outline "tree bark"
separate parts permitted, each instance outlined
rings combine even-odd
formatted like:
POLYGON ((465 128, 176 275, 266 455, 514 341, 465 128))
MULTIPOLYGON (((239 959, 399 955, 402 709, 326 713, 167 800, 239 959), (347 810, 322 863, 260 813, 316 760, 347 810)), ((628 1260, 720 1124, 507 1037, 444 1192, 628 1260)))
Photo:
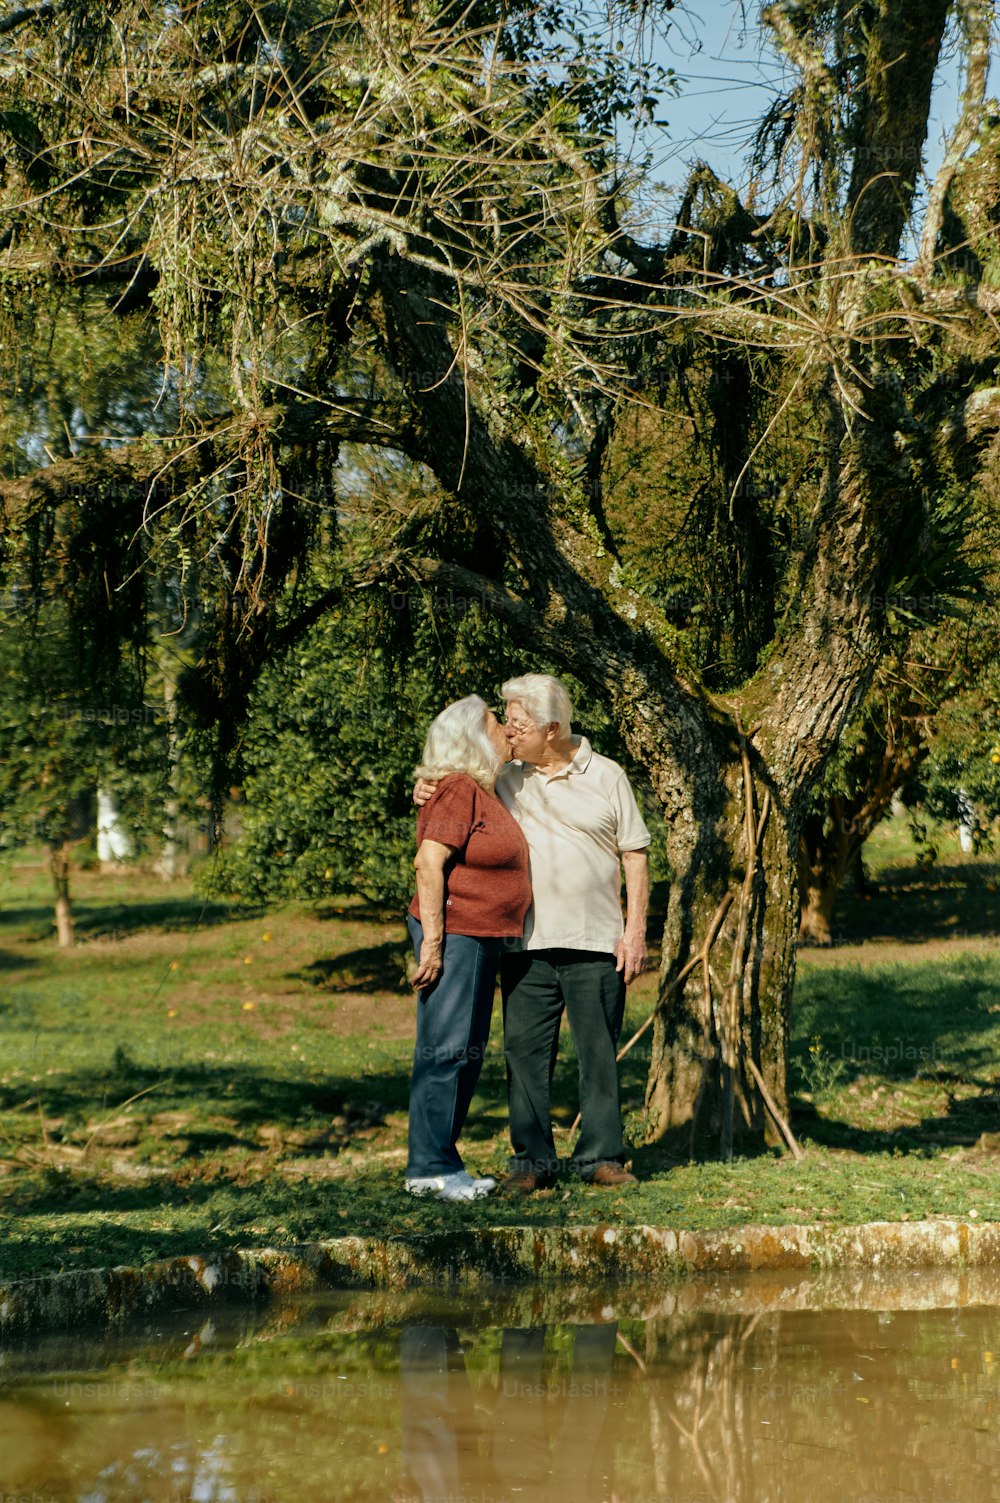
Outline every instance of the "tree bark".
POLYGON ((787 1056, 791 990, 794 982, 797 903, 789 812, 774 800, 773 781, 752 749, 748 749, 753 826, 760 839, 753 868, 748 874, 748 855, 754 860, 746 813, 747 780, 742 762, 725 747, 712 766, 705 766, 695 805, 673 824, 667 839, 671 876, 664 933, 660 1010, 655 1021, 646 1103, 652 1134, 680 1153, 727 1153, 728 1121, 733 1120, 729 1152, 778 1137, 745 1060, 753 1058, 780 1113, 787 1115, 787 1056), (716 921, 724 894, 733 898, 721 924, 716 921), (676 979, 693 958, 697 961, 681 987, 676 979))
POLYGON ((905 732, 905 726, 890 721, 885 732, 874 741, 870 736, 861 742, 859 759, 865 775, 851 793, 833 795, 824 811, 809 813, 803 823, 798 852, 798 874, 802 903, 800 941, 826 947, 832 943, 831 921, 836 898, 850 870, 857 871, 864 842, 929 753, 929 743, 905 732), (863 754, 866 747, 869 754, 866 762, 863 754))
POLYGON ((831 800, 831 808, 827 814, 811 814, 804 822, 799 848, 799 884, 801 896, 801 913, 799 937, 801 942, 826 947, 832 944, 831 922, 834 905, 842 884, 871 828, 846 817, 843 799, 831 800))
POLYGON ((933 82, 953 0, 923 0, 918 4, 899 5, 898 0, 876 0, 867 36, 865 84, 855 122, 854 164, 848 193, 851 248, 859 255, 897 256, 919 182, 933 82))
POLYGON ((70 861, 69 856, 70 847, 68 840, 57 843, 52 843, 49 848, 49 866, 53 879, 55 895, 54 906, 57 937, 60 948, 72 948, 75 942, 75 927, 71 904, 69 886, 70 861))

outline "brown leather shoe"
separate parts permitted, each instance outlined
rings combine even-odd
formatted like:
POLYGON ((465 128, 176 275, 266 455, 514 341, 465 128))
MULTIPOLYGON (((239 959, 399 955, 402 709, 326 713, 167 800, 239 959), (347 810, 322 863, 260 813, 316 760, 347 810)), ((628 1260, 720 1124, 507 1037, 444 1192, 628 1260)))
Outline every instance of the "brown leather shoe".
POLYGON ((621 1165, 614 1163, 603 1163, 598 1165, 593 1174, 585 1183, 608 1188, 619 1188, 639 1183, 637 1178, 626 1170, 621 1165))
POLYGON ((526 1171, 513 1171, 500 1182, 497 1193, 502 1194, 524 1196, 539 1190, 551 1189, 555 1182, 555 1175, 526 1171))

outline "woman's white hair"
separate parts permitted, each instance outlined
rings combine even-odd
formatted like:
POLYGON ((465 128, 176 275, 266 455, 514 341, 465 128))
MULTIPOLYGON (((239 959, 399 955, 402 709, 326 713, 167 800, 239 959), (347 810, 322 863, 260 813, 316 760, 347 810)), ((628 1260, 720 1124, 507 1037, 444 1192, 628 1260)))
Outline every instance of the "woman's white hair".
POLYGON ((482 787, 491 793, 504 759, 494 746, 487 731, 488 705, 477 695, 470 695, 447 706, 432 722, 427 733, 420 764, 415 770, 416 777, 436 781, 449 774, 464 773, 472 778, 482 787))
POLYGON ((553 676, 542 674, 526 674, 505 682, 502 687, 502 696, 506 703, 518 701, 537 727, 542 728, 553 722, 558 722, 561 738, 568 738, 571 732, 572 708, 570 697, 561 682, 553 676))

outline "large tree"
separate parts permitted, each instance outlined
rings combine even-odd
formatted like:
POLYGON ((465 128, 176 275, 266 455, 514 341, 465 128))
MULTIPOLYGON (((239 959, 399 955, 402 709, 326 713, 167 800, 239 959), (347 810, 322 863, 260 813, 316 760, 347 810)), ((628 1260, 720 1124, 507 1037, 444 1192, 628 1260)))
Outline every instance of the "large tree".
MULTIPOLYGON (((969 474, 994 425, 992 324, 975 297, 978 271, 952 254, 963 236, 948 191, 979 130, 992 8, 985 0, 813 0, 769 6, 762 17, 794 80, 760 136, 775 188, 747 203, 700 165, 670 227, 650 222, 648 163, 619 149, 626 122, 656 109, 649 39, 668 2, 610 4, 601 30, 585 2, 265 0, 260 3, 59 0, 0 11, 6 80, 0 268, 11 335, 73 282, 156 319, 179 416, 176 439, 97 450, 11 476, 1 495, 18 533, 7 562, 60 555, 43 546, 110 508, 108 594, 165 551, 197 589, 209 639, 187 696, 217 728, 220 764, 260 667, 349 589, 456 591, 503 615, 525 651, 561 663, 604 704, 666 813, 671 878, 648 1098, 655 1132, 722 1145, 758 1137, 786 1105, 786 1053, 797 922, 796 853, 812 790, 881 661, 892 600, 920 562, 933 494, 969 474), (708 405, 711 482, 699 499, 695 550, 708 558, 716 659, 693 650, 700 633, 628 557, 605 504, 605 484, 622 420, 655 409, 665 391, 708 405), (925 206, 917 195, 933 80, 950 25, 966 59, 961 120, 925 206), (357 457, 377 450, 418 477, 408 505, 385 505, 357 482, 357 457), (338 556, 334 584, 310 593, 305 562, 318 549, 338 556)), ((993 244, 988 207, 975 232, 993 244)))

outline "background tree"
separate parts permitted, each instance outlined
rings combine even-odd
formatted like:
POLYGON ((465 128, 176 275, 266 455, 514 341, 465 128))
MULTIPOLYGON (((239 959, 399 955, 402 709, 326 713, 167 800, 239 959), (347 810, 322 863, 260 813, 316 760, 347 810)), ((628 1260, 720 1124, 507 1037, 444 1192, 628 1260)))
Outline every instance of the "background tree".
POLYGON ((286 652, 265 667, 251 696, 241 758, 245 799, 240 840, 206 873, 210 886, 251 900, 359 894, 381 905, 405 909, 413 893, 413 776, 428 725, 445 702, 477 692, 500 704, 498 686, 511 648, 495 618, 483 618, 475 600, 452 597, 434 600, 402 592, 373 600, 363 595, 330 610, 286 652), (398 632, 410 638, 411 654, 401 662, 384 645, 398 632), (448 638, 448 655, 441 658, 440 636, 448 638), (385 622, 386 608, 401 619, 385 622))
MULTIPOLYGON (((927 817, 939 821, 970 825, 974 843, 987 846, 996 838, 996 822, 1000 816, 1000 676, 995 656, 974 681, 936 716, 935 733, 928 755, 907 794, 907 802, 919 824, 927 817)), ((925 838, 924 843, 928 856, 936 855, 925 838)))
POLYGON ((67 634, 60 602, 20 603, 14 594, 0 618, 0 850, 38 842, 44 846, 54 886, 54 915, 58 943, 66 948, 74 944, 75 930, 71 898, 71 864, 74 851, 86 846, 93 855, 97 787, 113 798, 123 824, 138 840, 147 833, 161 806, 156 769, 162 762, 162 731, 155 712, 144 702, 141 679, 123 669, 96 689, 67 634), (29 631, 25 625, 29 613, 35 618, 29 631))
MULTIPOLYGON (((35 491, 10 519, 1 542, 6 565, 0 624, 0 756, 0 805, 7 847, 42 839, 56 885, 56 926, 60 944, 72 944, 71 867, 74 854, 93 857, 99 796, 112 801, 132 849, 145 851, 163 835, 168 789, 165 759, 171 728, 164 688, 175 678, 197 601, 179 601, 176 585, 183 568, 172 552, 160 553, 146 574, 137 571, 143 551, 135 549, 131 518, 120 505, 112 474, 98 506, 84 466, 78 486, 60 484, 57 500, 35 491)), ((40 306, 27 297, 35 316, 17 319, 17 337, 4 346, 0 457, 7 477, 26 478, 37 469, 177 429, 176 401, 164 386, 159 341, 154 323, 122 305, 109 315, 108 297, 94 288, 60 288, 40 306)), ((185 787, 181 803, 190 811, 194 791, 185 787)))
MULTIPOLYGON (((930 509, 929 524, 938 541, 928 549, 928 572, 892 601, 890 622, 894 643, 879 668, 859 714, 845 732, 839 750, 814 791, 812 807, 803 822, 799 852, 799 878, 802 903, 800 937, 814 944, 830 945, 832 908, 847 875, 865 881, 859 858, 865 842, 899 797, 914 795, 928 758, 943 770, 940 743, 952 740, 956 723, 966 723, 969 707, 981 701, 981 684, 996 658, 999 626, 991 593, 995 578, 995 500, 980 490, 978 519, 971 503, 940 496, 930 509)), ((956 765, 950 799, 950 818, 959 823, 964 778, 956 765)))
POLYGON ((110 287, 155 315, 178 408, 177 438, 58 462, 2 489, 8 515, 28 518, 25 547, 39 549, 39 512, 85 482, 88 516, 114 502, 136 543, 135 565, 169 545, 198 580, 207 644, 186 696, 214 732, 219 787, 262 666, 358 586, 475 593, 507 623, 527 659, 559 662, 603 706, 664 810, 671 877, 648 1103, 656 1131, 721 1147, 762 1135, 768 1098, 781 1117, 797 919, 796 856, 813 789, 868 688, 889 642, 889 607, 926 555, 932 498, 968 481, 995 422, 993 325, 938 255, 951 184, 981 120, 992 8, 979 0, 774 4, 763 15, 794 82, 760 138, 777 183, 767 206, 743 203, 705 167, 695 170, 674 226, 638 225, 644 167, 615 149, 614 121, 654 106, 648 30, 668 5, 611 5, 603 37, 584 7, 429 3, 89 4, 10 11, 3 41, 11 94, 2 198, 9 228, 3 264, 15 333, 31 299, 76 278, 110 287), (687 383, 711 415, 712 479, 700 499, 696 535, 712 597, 711 619, 692 632, 628 560, 605 505, 606 463, 622 419, 687 383), (953 20, 967 61, 963 112, 941 176, 915 221, 916 191, 937 58, 953 20), (346 442, 406 462, 417 479, 408 507, 363 505, 334 468, 346 442), (318 551, 336 560, 322 590, 307 563, 318 551))

